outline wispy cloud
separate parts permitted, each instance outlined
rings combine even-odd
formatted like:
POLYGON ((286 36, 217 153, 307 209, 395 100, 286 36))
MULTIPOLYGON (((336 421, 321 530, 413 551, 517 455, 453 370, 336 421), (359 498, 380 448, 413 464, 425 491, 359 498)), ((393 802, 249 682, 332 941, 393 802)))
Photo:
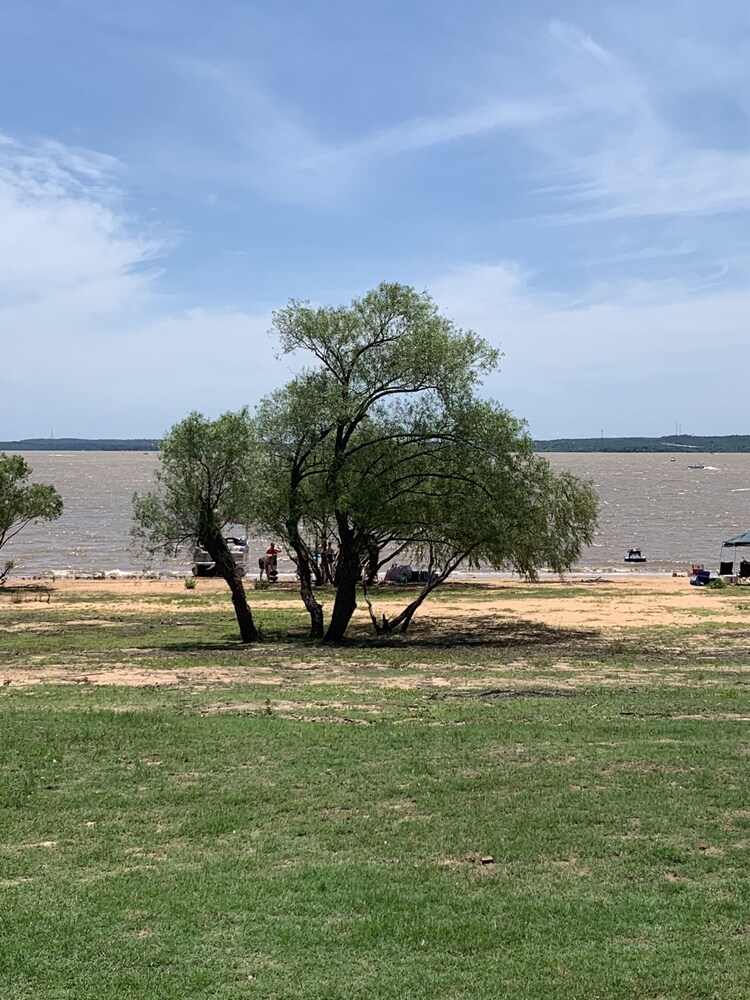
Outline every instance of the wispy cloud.
MULTIPOLYGON (((548 134, 538 133, 534 141, 548 162, 547 174, 563 180, 547 190, 560 197, 559 221, 586 222, 626 218, 691 215, 711 215, 750 209, 750 141, 741 149, 717 148, 697 131, 690 135, 671 118, 668 110, 679 103, 685 92, 692 101, 710 85, 699 72, 691 81, 681 77, 679 85, 660 74, 657 67, 608 49, 572 25, 555 22, 547 29, 552 43, 577 53, 573 63, 560 56, 555 72, 568 83, 568 123, 561 141, 553 142, 548 134)), ((745 82, 750 84, 750 73, 745 73, 745 82)))
POLYGON ((316 167, 332 160, 357 161, 364 166, 371 160, 417 151, 463 139, 486 135, 500 131, 530 128, 558 116, 563 109, 552 101, 517 101, 498 99, 458 113, 407 120, 345 144, 331 147, 321 156, 312 158, 306 162, 316 167))
POLYGON ((538 436, 590 435, 605 415, 610 434, 666 432, 677 417, 706 428, 705 414, 693 412, 696 405, 721 400, 721 405, 710 414, 711 433, 732 433, 743 423, 744 402, 732 382, 738 359, 745 355, 747 317, 750 313, 750 288, 697 287, 677 281, 622 281, 598 284, 583 301, 570 294, 551 294, 533 285, 534 276, 507 262, 489 265, 465 265, 433 279, 429 284, 438 304, 459 323, 479 331, 504 351, 500 375, 487 387, 513 409, 529 418, 538 436))
POLYGON ((153 264, 165 243, 126 216, 113 176, 119 165, 113 158, 47 141, 22 143, 3 135, 0 150, 0 317, 10 309, 34 309, 41 303, 62 305, 63 301, 84 312, 111 311, 147 288, 154 273, 153 264))
MULTIPOLYGON (((518 162, 525 174, 517 180, 545 198, 550 218, 565 222, 726 213, 750 208, 750 148, 722 149, 705 141, 699 132, 690 135, 674 121, 669 109, 682 98, 721 85, 721 77, 707 74, 704 64, 722 60, 724 51, 717 40, 691 41, 696 73, 691 79, 684 64, 670 77, 653 62, 653 50, 634 43, 642 10, 635 10, 631 36, 612 30, 607 41, 578 24, 553 19, 506 59, 506 71, 494 82, 485 80, 483 87, 458 87, 451 106, 427 115, 365 126, 350 121, 347 135, 327 138, 314 118, 302 114, 288 94, 281 98, 249 65, 216 58, 176 56, 171 61, 176 72, 208 89, 231 144, 223 167, 213 158, 212 167, 284 201, 331 207, 347 202, 372 186, 379 164, 482 139, 526 150, 518 162), (476 91, 475 99, 466 101, 466 90, 476 91)), ((734 59, 733 82, 735 94, 750 83, 750 69, 738 67, 734 59)), ((659 21, 653 30, 674 31, 674 21, 659 21)), ((672 39, 662 38, 665 51, 672 39)))
POLYGON ((171 61, 176 71, 212 89, 234 146, 235 162, 217 166, 226 178, 228 171, 236 181, 241 165, 236 156, 246 156, 245 181, 284 201, 330 207, 349 200, 354 194, 372 182, 374 167, 387 160, 411 155, 469 139, 504 133, 519 133, 561 116, 565 109, 552 95, 531 98, 490 95, 456 110, 406 119, 335 141, 316 132, 315 123, 303 121, 294 108, 271 93, 248 67, 224 60, 178 57, 171 61))
POLYGON ((18 142, 4 135, 0 140, 0 327, 12 348, 5 351, 0 372, 0 395, 4 402, 3 437, 46 434, 51 418, 60 433, 78 434, 87 426, 103 436, 126 433, 149 435, 163 431, 165 410, 176 418, 197 405, 212 411, 248 402, 248 392, 257 397, 265 389, 273 353, 265 335, 271 317, 234 310, 184 310, 159 293, 155 258, 169 249, 169 242, 158 238, 139 219, 128 214, 116 180, 121 166, 111 158, 46 142, 18 142), (244 362, 250 353, 253 357, 252 374, 244 362))
MULTIPOLYGON (((119 433, 154 433, 164 414, 251 400, 280 377, 271 374, 265 303, 253 305, 251 285, 276 299, 299 294, 342 301, 388 275, 430 287, 448 312, 496 341, 506 350, 501 396, 536 420, 550 412, 586 418, 586 394, 601 408, 655 417, 678 405, 698 383, 722 400, 722 420, 743 420, 734 398, 725 406, 721 380, 744 343, 750 246, 746 233, 750 198, 750 60, 743 40, 750 16, 742 0, 674 0, 595 4, 571 0, 563 17, 544 23, 545 4, 503 9, 487 1, 442 33, 426 2, 382 15, 378 39, 361 38, 359 19, 312 17, 301 0, 282 7, 225 0, 208 30, 199 0, 184 4, 179 30, 168 2, 69 0, 49 7, 75 39, 118 73, 99 104, 79 100, 88 81, 71 70, 69 89, 41 115, 30 97, 17 116, 61 136, 80 134, 123 160, 50 140, 0 136, 0 322, 19 347, 0 366, 1 393, 21 434, 33 432, 42 384, 52 409, 76 407, 76 424, 119 433), (386 62, 387 32, 408 24, 412 35, 394 37, 386 62), (230 249, 245 255, 235 269, 224 267, 230 249), (123 96, 121 118, 100 115, 123 96), (170 222, 185 236, 174 255, 170 222), (655 381, 650 396, 642 391, 644 372, 655 381), (224 308, 195 308, 209 298, 224 308)), ((42 24, 14 0, 19 39, 40 38, 47 48, 7 69, 5 77, 50 85, 59 44, 52 18, 42 24)))
POLYGON ((698 247, 696 243, 685 241, 678 245, 654 246, 644 246, 637 249, 587 258, 584 262, 588 266, 608 265, 628 263, 636 261, 662 261, 666 259, 687 256, 697 253, 698 247))

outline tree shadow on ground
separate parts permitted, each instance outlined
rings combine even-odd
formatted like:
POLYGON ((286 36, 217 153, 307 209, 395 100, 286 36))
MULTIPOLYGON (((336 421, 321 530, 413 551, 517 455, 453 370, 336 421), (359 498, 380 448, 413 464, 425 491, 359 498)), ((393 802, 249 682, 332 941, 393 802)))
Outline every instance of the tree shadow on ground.
POLYGON ((380 650, 405 651, 416 650, 432 651, 437 654, 463 650, 485 651, 488 655, 529 657, 550 656, 588 661, 619 661, 662 663, 683 659, 690 661, 732 660, 738 667, 750 661, 750 649, 747 644, 748 634, 736 635, 737 645, 720 648, 706 641, 706 637, 672 636, 670 641, 658 636, 645 637, 641 634, 613 636, 607 634, 606 630, 551 626, 537 621, 501 618, 496 615, 469 614, 452 618, 415 621, 405 635, 376 636, 364 623, 352 629, 341 643, 331 644, 309 638, 307 628, 265 631, 260 642, 247 645, 241 643, 237 634, 229 632, 223 637, 203 641, 192 639, 160 644, 158 648, 166 654, 177 655, 223 654, 234 659, 238 654, 282 656, 287 654, 316 656, 339 655, 347 650, 359 653, 380 650))
POLYGON ((41 584, 27 585, 29 584, 15 585, 7 583, 0 585, 0 597, 5 596, 18 600, 26 600, 31 599, 45 601, 48 603, 53 592, 53 588, 45 584, 41 584))
POLYGON ((333 652, 348 649, 364 650, 418 648, 441 650, 471 647, 501 649, 535 649, 544 650, 553 647, 580 645, 596 641, 601 634, 593 630, 557 628, 533 621, 499 621, 496 616, 467 616, 459 618, 453 617, 450 621, 421 623, 404 635, 377 636, 363 627, 335 645, 311 639, 304 629, 265 634, 260 642, 245 645, 241 643, 238 636, 227 634, 226 639, 198 640, 186 640, 160 644, 159 648, 169 653, 231 652, 257 650, 271 650, 286 647, 314 649, 319 653, 329 649, 333 652))
POLYGON ((396 634, 389 636, 360 635, 354 634, 342 644, 369 648, 388 647, 416 647, 448 649, 460 647, 526 648, 530 647, 545 648, 592 642, 600 639, 602 633, 598 630, 554 627, 540 622, 520 619, 509 621, 496 615, 480 615, 472 614, 443 620, 423 620, 413 623, 407 634, 396 634))

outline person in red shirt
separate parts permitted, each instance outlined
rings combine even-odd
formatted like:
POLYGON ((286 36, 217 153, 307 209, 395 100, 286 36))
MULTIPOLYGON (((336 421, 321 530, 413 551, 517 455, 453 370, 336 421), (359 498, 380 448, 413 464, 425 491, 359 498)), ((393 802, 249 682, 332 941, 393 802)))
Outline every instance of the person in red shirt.
POLYGON ((272 543, 266 551, 265 564, 266 575, 269 582, 275 582, 278 576, 277 563, 277 556, 280 551, 280 549, 276 547, 274 543, 272 543))

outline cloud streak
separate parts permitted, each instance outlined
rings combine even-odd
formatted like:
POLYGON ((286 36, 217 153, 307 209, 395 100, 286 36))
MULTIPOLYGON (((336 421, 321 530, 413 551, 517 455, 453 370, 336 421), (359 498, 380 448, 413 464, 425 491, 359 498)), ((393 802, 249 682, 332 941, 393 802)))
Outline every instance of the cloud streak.
MULTIPOLYGON (((314 119, 295 109, 294 100, 271 92, 256 72, 243 64, 203 57, 174 58, 174 69, 193 84, 208 88, 234 145, 234 160, 223 168, 240 184, 240 178, 275 198, 316 208, 336 208, 370 192, 379 166, 388 160, 406 159, 428 152, 433 156, 471 140, 485 140, 501 148, 525 148, 525 179, 545 199, 549 221, 588 223, 624 219, 721 214, 750 208, 750 149, 715 148, 697 133, 690 135, 674 121, 669 109, 692 92, 710 92, 723 84, 720 75, 707 73, 704 65, 725 58, 734 65, 734 93, 750 84, 750 70, 739 67, 717 40, 693 41, 693 59, 700 70, 691 80, 683 64, 671 77, 649 61, 654 54, 620 33, 609 44, 576 23, 552 20, 507 59, 514 68, 483 88, 461 87, 478 93, 473 102, 454 96, 452 109, 385 123, 334 140, 322 134, 314 119)), ((658 22, 654 30, 674 30, 673 22, 658 22)), ((634 11, 633 37, 644 11, 634 11)))

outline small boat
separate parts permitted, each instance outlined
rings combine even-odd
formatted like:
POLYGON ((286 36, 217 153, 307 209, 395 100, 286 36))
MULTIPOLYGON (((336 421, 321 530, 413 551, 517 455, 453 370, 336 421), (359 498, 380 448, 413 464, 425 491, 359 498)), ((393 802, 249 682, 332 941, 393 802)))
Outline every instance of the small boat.
POLYGON ((623 562, 632 563, 645 563, 648 559, 641 554, 641 549, 630 549, 623 562))
POLYGON ((692 464, 688 465, 689 470, 690 469, 697 470, 701 470, 705 468, 705 465, 701 463, 696 463, 698 464, 692 464))

